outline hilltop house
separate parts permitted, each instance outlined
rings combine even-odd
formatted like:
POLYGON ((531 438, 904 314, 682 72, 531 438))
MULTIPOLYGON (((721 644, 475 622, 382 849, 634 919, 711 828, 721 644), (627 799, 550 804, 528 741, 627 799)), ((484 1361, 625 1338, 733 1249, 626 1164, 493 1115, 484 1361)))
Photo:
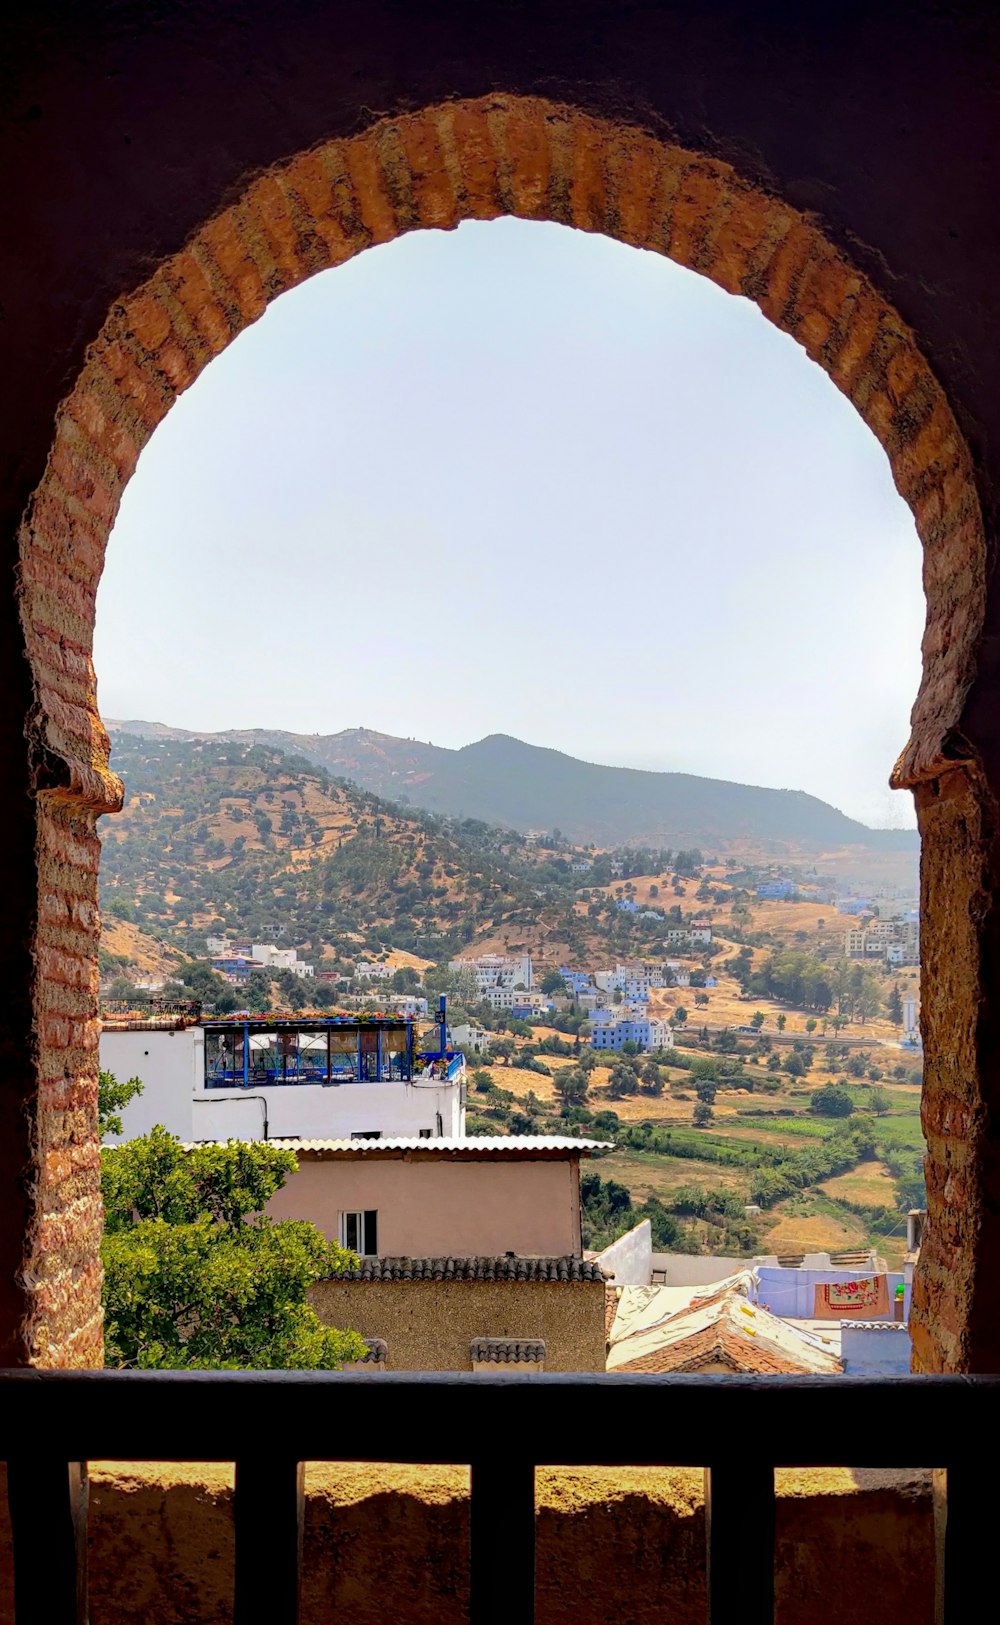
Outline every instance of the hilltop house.
POLYGON ((247 956, 233 953, 221 955, 212 960, 212 969, 232 985, 237 986, 244 985, 252 973, 264 971, 264 965, 259 961, 247 956))
POLYGON ((378 982, 388 982, 394 974, 395 967, 389 964, 381 962, 358 961, 355 965, 354 976, 356 980, 378 982))
POLYGON ((670 947, 695 946, 709 946, 712 941, 712 923, 705 919, 693 920, 687 925, 668 927, 664 934, 665 943, 670 947))
POLYGON ((252 945, 252 959, 268 970, 288 969, 295 975, 304 979, 308 979, 314 977, 314 966, 298 960, 297 949, 279 949, 273 944, 260 943, 252 945))
POLYGON ((509 956, 494 954, 484 954, 472 959, 458 958, 449 962, 449 968, 453 973, 470 972, 474 974, 480 996, 490 989, 507 989, 522 988, 530 991, 533 986, 533 969, 531 955, 509 956))
POLYGON ((535 991, 529 992, 509 986, 490 986, 482 990, 480 999, 494 1011, 504 1011, 524 1019, 539 1015, 550 1008, 550 1002, 546 995, 535 991))

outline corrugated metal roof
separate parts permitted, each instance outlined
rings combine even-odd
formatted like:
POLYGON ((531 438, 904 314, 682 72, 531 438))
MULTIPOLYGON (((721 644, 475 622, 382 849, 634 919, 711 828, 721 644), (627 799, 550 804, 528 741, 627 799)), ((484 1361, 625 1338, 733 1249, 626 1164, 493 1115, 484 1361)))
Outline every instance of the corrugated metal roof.
POLYGON ((617 1312, 608 1333, 607 1370, 658 1373, 699 1369, 702 1365, 718 1362, 743 1372, 776 1373, 809 1372, 832 1375, 842 1369, 830 1340, 804 1331, 750 1301, 751 1273, 745 1270, 711 1286, 687 1290, 688 1301, 677 1307, 675 1296, 679 1289, 624 1286, 618 1294, 617 1312))
MULTIPOLYGON (((268 1143, 287 1149, 315 1154, 376 1156, 386 1152, 411 1152, 434 1155, 449 1154, 486 1157, 548 1153, 587 1154, 614 1149, 613 1142, 577 1139, 570 1136, 484 1136, 423 1138, 413 1137, 388 1137, 377 1140, 344 1138, 330 1139, 271 1138, 268 1143)), ((225 1141, 201 1141, 196 1144, 225 1144, 225 1141)))

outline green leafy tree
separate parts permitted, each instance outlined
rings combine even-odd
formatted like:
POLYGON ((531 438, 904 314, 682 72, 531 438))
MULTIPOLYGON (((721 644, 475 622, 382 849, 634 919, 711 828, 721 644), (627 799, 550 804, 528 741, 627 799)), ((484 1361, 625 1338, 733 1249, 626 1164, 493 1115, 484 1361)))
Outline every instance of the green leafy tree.
POLYGON ((875 1087, 869 1090, 868 1103, 871 1109, 878 1118, 890 1112, 892 1105, 892 1098, 888 1090, 883 1087, 875 1087))
POLYGON ((901 992, 899 985, 895 984, 888 995, 887 1004, 887 1012, 889 1020, 895 1025, 902 1025, 903 1017, 903 1004, 901 992))
POLYGON ((555 994, 566 994, 566 985, 564 980, 557 970, 549 970, 543 977, 541 984, 541 992, 547 996, 555 994))
POLYGON ((850 1116, 854 1110, 854 1105, 849 1091, 832 1083, 812 1093, 809 1105, 810 1111, 818 1115, 840 1118, 850 1116))
POLYGON ((133 983, 125 976, 118 976, 111 983, 107 991, 107 996, 110 1001, 126 1004, 134 1008, 149 1004, 149 994, 135 987, 133 983))
MULTIPOLYGON (((673 1020, 678 1025, 683 1025, 687 1022, 688 1016, 688 1011, 684 1006, 678 1005, 674 1011, 673 1020)), ((705 1002, 707 1003, 707 997, 705 1002)))
POLYGON ((784 1032, 787 1024, 787 1018, 785 1014, 781 1012, 776 1019, 776 1027, 779 1032, 784 1032))
POLYGON ((106 1363, 117 1368, 331 1369, 363 1356, 365 1346, 358 1334, 324 1326, 306 1300, 311 1282, 344 1271, 355 1256, 331 1243, 308 1221, 271 1221, 261 1211, 297 1166, 295 1154, 270 1144, 231 1142, 224 1146, 204 1145, 185 1152, 176 1138, 160 1126, 144 1137, 102 1152, 102 1192, 106 1214, 103 1246, 106 1363))
POLYGON ((586 1103, 589 1090, 588 1074, 579 1067, 564 1067, 553 1078, 553 1089, 563 1108, 580 1107, 586 1103))
POLYGON ((120 1112, 144 1089, 141 1080, 136 1076, 120 1084, 112 1073, 102 1070, 98 1074, 98 1119, 99 1133, 102 1138, 106 1135, 120 1135, 124 1132, 120 1112))
POLYGON ((635 1071, 630 1067, 617 1061, 611 1070, 608 1089, 609 1096, 613 1099, 620 1099, 634 1095, 638 1092, 638 1079, 635 1071))
POLYGON ((699 1101, 694 1107, 692 1113, 692 1122, 694 1127, 699 1128, 704 1127, 713 1121, 714 1113, 712 1106, 706 1102, 699 1101))
POLYGON ((764 1025, 766 1017, 763 1011, 756 1010, 751 1017, 749 1025, 758 1033, 764 1025))

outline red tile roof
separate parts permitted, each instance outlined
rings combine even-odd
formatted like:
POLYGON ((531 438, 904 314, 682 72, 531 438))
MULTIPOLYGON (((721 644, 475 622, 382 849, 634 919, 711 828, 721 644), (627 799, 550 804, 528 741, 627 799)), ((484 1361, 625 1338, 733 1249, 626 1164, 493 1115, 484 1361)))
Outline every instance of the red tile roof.
POLYGON ((803 1366, 742 1335, 720 1322, 694 1332, 690 1336, 616 1367, 616 1371, 637 1373, 694 1372, 709 1365, 721 1362, 737 1373, 780 1374, 802 1374, 803 1366))

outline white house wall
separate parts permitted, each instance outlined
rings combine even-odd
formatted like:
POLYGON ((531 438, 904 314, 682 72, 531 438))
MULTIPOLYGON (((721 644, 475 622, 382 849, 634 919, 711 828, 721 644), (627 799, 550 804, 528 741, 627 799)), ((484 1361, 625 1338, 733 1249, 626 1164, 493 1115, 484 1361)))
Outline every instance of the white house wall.
MULTIPOLYGON (((399 1082, 204 1089, 204 1031, 198 1027, 179 1031, 108 1030, 101 1037, 100 1066, 121 1081, 138 1075, 144 1090, 122 1113, 123 1141, 142 1136, 159 1123, 184 1141, 233 1138, 262 1139, 266 1107, 269 1138, 348 1138, 353 1134, 378 1133, 384 1136, 417 1136, 426 1129, 433 1137, 465 1134, 464 1077, 445 1085, 419 1079, 410 1084, 399 1082)), ((118 1136, 106 1136, 108 1143, 121 1143, 118 1136)))

